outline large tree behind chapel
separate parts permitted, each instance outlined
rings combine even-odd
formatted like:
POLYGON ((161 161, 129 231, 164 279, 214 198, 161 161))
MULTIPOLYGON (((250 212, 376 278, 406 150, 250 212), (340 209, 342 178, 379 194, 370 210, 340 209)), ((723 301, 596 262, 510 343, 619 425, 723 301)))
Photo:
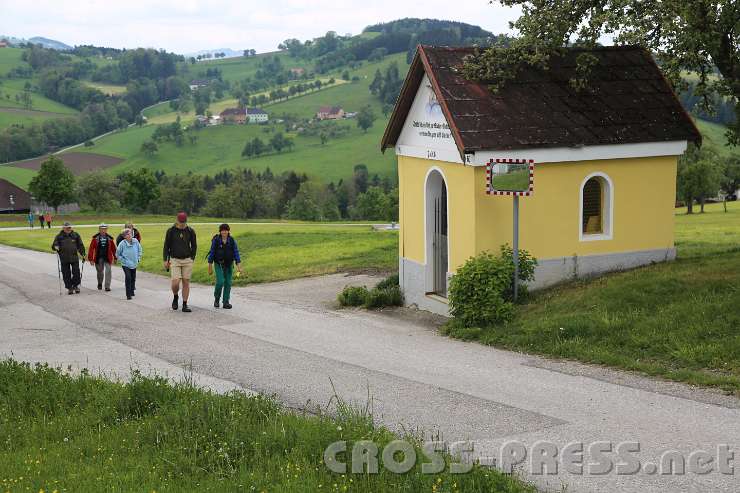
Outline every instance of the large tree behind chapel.
POLYGON ((39 172, 31 181, 29 185, 29 190, 35 199, 45 203, 57 212, 60 205, 70 203, 75 200, 75 179, 73 175, 65 166, 62 160, 55 156, 51 156, 41 164, 39 172))
MULTIPOLYGON (((615 44, 640 45, 654 53, 666 76, 676 88, 683 88, 681 70, 699 73, 699 81, 694 92, 702 98, 702 110, 712 111, 713 96, 719 95, 728 98, 735 107, 736 120, 727 133, 733 145, 740 143, 740 3, 736 0, 496 0, 503 5, 522 8, 522 15, 511 25, 521 35, 511 43, 511 51, 497 45, 482 52, 466 65, 466 76, 480 80, 503 81, 516 75, 512 69, 522 62, 546 66, 547 58, 557 49, 572 43, 585 46, 595 46, 603 36, 613 38, 615 44)), ((585 55, 578 62, 583 75, 580 84, 587 80, 588 66, 594 60, 585 55)))

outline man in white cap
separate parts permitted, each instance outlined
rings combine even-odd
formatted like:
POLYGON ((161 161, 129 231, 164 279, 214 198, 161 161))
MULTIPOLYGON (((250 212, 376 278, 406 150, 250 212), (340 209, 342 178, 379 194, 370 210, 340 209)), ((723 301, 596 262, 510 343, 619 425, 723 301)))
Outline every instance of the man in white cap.
POLYGON ((111 266, 116 260, 116 245, 112 237, 108 233, 108 228, 107 224, 103 223, 99 225, 99 232, 93 236, 88 251, 88 262, 96 267, 97 275, 97 290, 103 290, 103 281, 105 285, 105 291, 110 291, 111 279, 111 266))
POLYGON ((84 260, 85 254, 85 249, 80 235, 72 229, 72 225, 68 222, 64 222, 62 230, 54 239, 52 244, 52 248, 59 256, 60 266, 65 285, 70 295, 81 292, 79 286, 81 282, 79 260, 78 253, 84 260))

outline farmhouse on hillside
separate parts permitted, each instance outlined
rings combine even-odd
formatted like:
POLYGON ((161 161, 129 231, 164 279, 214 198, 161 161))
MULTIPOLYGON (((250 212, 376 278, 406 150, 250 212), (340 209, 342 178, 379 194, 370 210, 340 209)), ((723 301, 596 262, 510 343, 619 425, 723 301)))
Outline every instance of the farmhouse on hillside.
POLYGON ((192 80, 189 85, 191 91, 194 91, 202 87, 206 87, 211 83, 207 80, 192 80))
POLYGON ((246 108, 247 123, 263 123, 268 121, 268 116, 267 112, 260 108, 246 108))
POLYGON ((407 302, 437 313, 448 314, 447 293, 449 277, 469 258, 486 250, 497 254, 501 245, 512 244, 514 194, 519 202, 519 246, 539 259, 532 288, 539 288, 570 279, 674 259, 674 211, 677 161, 689 142, 700 142, 701 137, 648 52, 638 47, 600 47, 588 51, 599 61, 590 74, 588 88, 577 92, 568 82, 575 74, 577 56, 585 51, 574 48, 550 59, 549 70, 525 66, 494 95, 487 84, 464 79, 459 68, 474 48, 441 48, 422 46, 416 52, 381 143, 382 150, 392 147, 397 155, 399 179, 399 277, 407 302), (524 187, 501 192, 490 185, 492 177, 511 164, 519 166, 525 175, 524 187))
POLYGON ((31 197, 29 193, 8 181, 4 179, 0 179, 0 213, 15 213, 28 212, 31 206, 31 197))
POLYGON ((316 116, 318 120, 335 120, 344 118, 345 112, 341 107, 337 106, 323 106, 319 108, 316 116))
POLYGON ((9 46, 9 42, 8 44, 7 40, 2 39, 4 40, 0 40, 0 48, 5 48, 9 46))
POLYGON ((291 68, 290 71, 291 75, 297 78, 302 76, 306 73, 304 68, 297 67, 299 68, 291 68))
POLYGON ((242 124, 246 123, 247 114, 245 109, 235 108, 227 108, 220 113, 221 120, 224 124, 228 124, 232 123, 237 124, 242 124))

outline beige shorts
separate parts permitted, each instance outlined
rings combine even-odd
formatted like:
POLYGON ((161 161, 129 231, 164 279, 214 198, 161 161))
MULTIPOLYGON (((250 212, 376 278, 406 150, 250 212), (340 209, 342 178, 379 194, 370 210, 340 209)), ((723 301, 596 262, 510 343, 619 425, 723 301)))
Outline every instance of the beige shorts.
POLYGON ((183 279, 190 280, 192 274, 193 266, 193 260, 189 258, 184 259, 170 258, 170 264, 171 262, 170 269, 171 279, 176 280, 183 279))

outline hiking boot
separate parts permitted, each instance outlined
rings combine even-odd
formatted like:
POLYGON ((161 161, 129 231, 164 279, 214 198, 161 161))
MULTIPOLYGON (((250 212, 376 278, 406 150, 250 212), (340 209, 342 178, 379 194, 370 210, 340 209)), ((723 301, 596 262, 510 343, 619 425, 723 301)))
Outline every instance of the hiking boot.
POLYGON ((193 311, 188 307, 187 302, 184 301, 182 305, 182 312, 184 312, 189 313, 193 311))
POLYGON ((74 292, 77 294, 79 294, 81 292, 79 286, 77 286, 74 288, 74 292))
POLYGON ((178 305, 179 299, 178 295, 174 295, 172 303, 172 308, 173 310, 177 310, 178 309, 178 305))
POLYGON ((220 304, 218 299, 215 299, 214 304, 214 308, 219 308, 220 304))
POLYGON ((223 308, 226 309, 231 309, 232 307, 232 305, 230 303, 226 302, 223 303, 223 308))
POLYGON ((102 284, 98 284, 97 287, 98 290, 102 290, 103 289, 102 284))

